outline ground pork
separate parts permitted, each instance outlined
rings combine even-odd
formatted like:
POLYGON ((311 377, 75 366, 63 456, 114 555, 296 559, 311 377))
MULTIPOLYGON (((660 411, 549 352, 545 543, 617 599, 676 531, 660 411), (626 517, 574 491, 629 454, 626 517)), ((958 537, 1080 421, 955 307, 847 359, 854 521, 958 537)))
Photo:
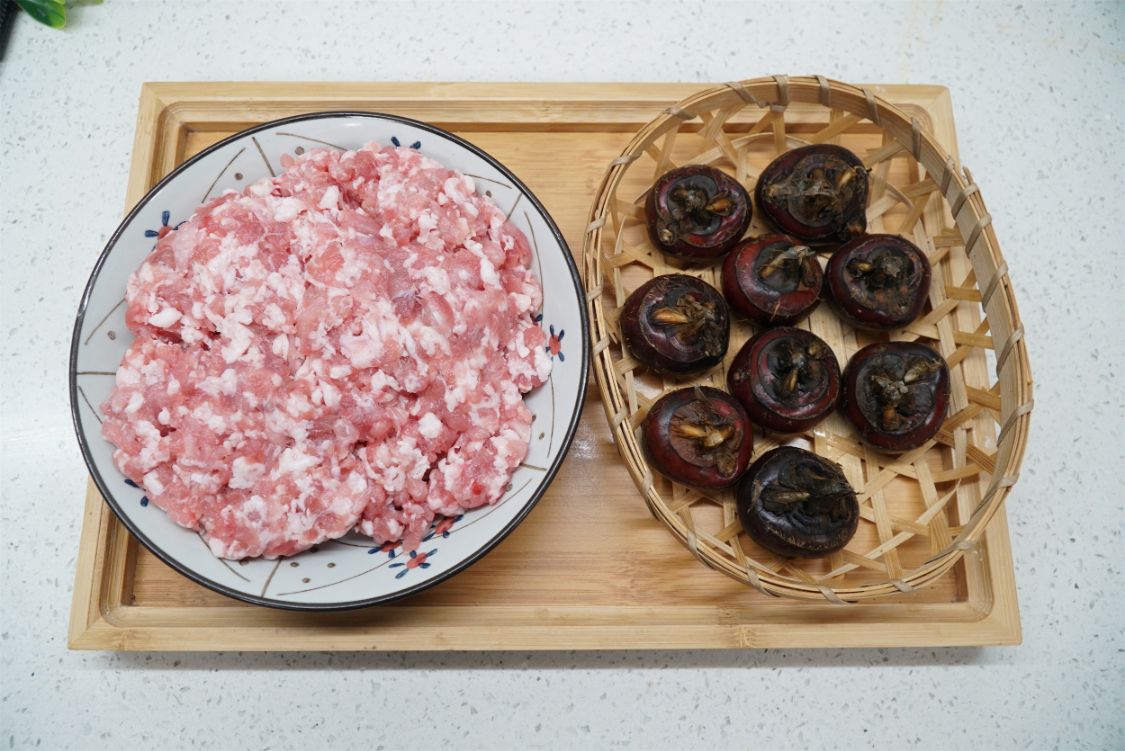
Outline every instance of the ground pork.
POLYGON ((126 319, 135 337, 117 372, 115 388, 104 407, 103 435, 115 445, 115 464, 178 524, 201 531, 215 555, 227 558, 290 555, 356 528, 380 543, 399 539, 413 549, 438 515, 451 515, 498 500, 528 449, 531 417, 522 395, 545 381, 551 369, 544 332, 532 319, 543 298, 527 241, 494 203, 476 194, 472 180, 412 150, 370 146, 353 152, 319 151, 283 163, 284 173, 208 202, 176 230, 163 237, 128 282, 126 319))

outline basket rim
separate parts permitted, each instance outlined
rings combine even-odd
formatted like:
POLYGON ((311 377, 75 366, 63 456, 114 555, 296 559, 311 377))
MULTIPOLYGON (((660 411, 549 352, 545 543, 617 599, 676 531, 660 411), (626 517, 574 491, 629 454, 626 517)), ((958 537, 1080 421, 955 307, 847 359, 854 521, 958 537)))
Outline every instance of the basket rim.
POLYGON ((1033 403, 1030 364, 1018 309, 1007 268, 981 192, 970 171, 961 166, 914 117, 865 88, 819 76, 774 75, 706 87, 664 110, 639 130, 605 172, 592 203, 583 240, 583 261, 595 377, 614 440, 627 468, 651 512, 706 565, 771 595, 842 603, 872 599, 919 589, 939 579, 968 551, 976 549, 983 533, 1017 480, 1026 446, 1033 403), (994 334, 1007 331, 1002 343, 994 340, 997 381, 1001 386, 999 431, 996 436, 996 464, 980 501, 951 544, 900 578, 841 588, 804 582, 749 565, 741 566, 715 553, 709 541, 699 539, 663 501, 631 428, 627 402, 613 371, 610 345, 610 328, 602 298, 601 244, 613 197, 630 164, 665 133, 718 108, 717 100, 738 104, 779 113, 795 102, 842 110, 874 123, 909 153, 938 184, 937 191, 946 201, 975 273, 982 251, 995 269, 990 280, 983 284, 979 272, 974 284, 981 290, 984 316, 994 334))

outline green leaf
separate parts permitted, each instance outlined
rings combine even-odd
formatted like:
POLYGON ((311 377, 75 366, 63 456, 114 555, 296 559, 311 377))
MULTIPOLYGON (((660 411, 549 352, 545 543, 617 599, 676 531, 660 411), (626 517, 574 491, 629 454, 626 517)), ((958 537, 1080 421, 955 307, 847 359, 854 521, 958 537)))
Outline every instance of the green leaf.
POLYGON ((57 29, 65 28, 67 19, 67 13, 64 0, 16 0, 16 4, 38 22, 57 29))

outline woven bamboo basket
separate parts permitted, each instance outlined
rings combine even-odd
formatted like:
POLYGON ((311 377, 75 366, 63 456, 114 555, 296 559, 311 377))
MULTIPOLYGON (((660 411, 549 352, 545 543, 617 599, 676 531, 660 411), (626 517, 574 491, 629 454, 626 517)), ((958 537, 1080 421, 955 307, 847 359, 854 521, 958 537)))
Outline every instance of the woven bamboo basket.
MULTIPOLYGON (((1008 273, 979 188, 927 131, 923 112, 913 117, 862 88, 818 77, 777 76, 715 86, 667 109, 640 131, 608 169, 597 191, 583 245, 595 375, 619 452, 652 513, 706 565, 772 595, 844 603, 873 599, 921 589, 950 571, 966 552, 977 554, 984 530, 1017 479, 1029 429, 1032 383, 1022 327, 1008 273), (883 455, 860 443, 848 421, 836 413, 807 433, 784 437, 755 434, 755 457, 781 443, 804 446, 839 463, 861 499, 861 527, 843 552, 809 561, 781 559, 753 543, 740 529, 733 492, 704 492, 670 482, 652 470, 641 450, 638 429, 652 403, 666 391, 696 383, 725 388, 727 366, 755 327, 735 314, 727 357, 723 364, 694 379, 668 380, 649 373, 623 350, 617 320, 627 294, 656 274, 692 273, 719 287, 719 267, 684 267, 653 248, 646 237, 643 205, 649 186, 666 170, 689 163, 708 164, 734 175, 751 193, 758 172, 781 152, 809 143, 837 143, 855 151, 871 173, 868 231, 897 233, 924 249, 935 269, 927 308, 919 321, 888 336, 855 331, 824 304, 800 324, 830 343, 842 366, 857 349, 875 340, 923 341, 938 350, 951 365, 952 393, 948 415, 938 435, 924 446, 899 456, 883 455)), ((769 232, 756 206, 750 235, 769 232)))

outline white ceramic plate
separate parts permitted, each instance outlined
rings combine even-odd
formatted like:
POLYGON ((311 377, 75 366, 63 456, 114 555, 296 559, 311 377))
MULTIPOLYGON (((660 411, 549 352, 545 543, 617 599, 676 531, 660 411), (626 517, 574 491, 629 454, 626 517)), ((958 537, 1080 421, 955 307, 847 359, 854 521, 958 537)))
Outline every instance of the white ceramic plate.
POLYGON ((251 603, 299 610, 328 610, 360 607, 400 598, 445 580, 482 557, 517 526, 549 486, 574 436, 584 395, 587 371, 587 320, 579 274, 561 233, 536 197, 503 165, 473 145, 433 126, 394 116, 368 113, 318 113, 275 121, 241 132, 211 147, 177 168, 140 201, 113 235, 94 268, 81 301, 73 337, 70 362, 71 410, 81 449, 98 489, 123 523, 147 548, 185 576, 214 590, 251 603), (236 562, 214 558, 199 534, 177 526, 113 466, 111 445, 101 436, 99 407, 111 393, 116 368, 133 337, 124 324, 124 294, 127 278, 153 248, 157 238, 188 218, 198 205, 228 189, 237 190, 279 170, 282 155, 324 148, 353 149, 372 142, 416 148, 445 165, 475 177, 478 193, 489 195, 527 236, 534 252, 534 267, 545 286, 541 325, 548 330, 554 366, 548 382, 525 397, 535 417, 529 455, 513 476, 510 489, 497 504, 442 521, 414 552, 404 554, 400 546, 374 546, 371 540, 354 533, 290 558, 236 562))

